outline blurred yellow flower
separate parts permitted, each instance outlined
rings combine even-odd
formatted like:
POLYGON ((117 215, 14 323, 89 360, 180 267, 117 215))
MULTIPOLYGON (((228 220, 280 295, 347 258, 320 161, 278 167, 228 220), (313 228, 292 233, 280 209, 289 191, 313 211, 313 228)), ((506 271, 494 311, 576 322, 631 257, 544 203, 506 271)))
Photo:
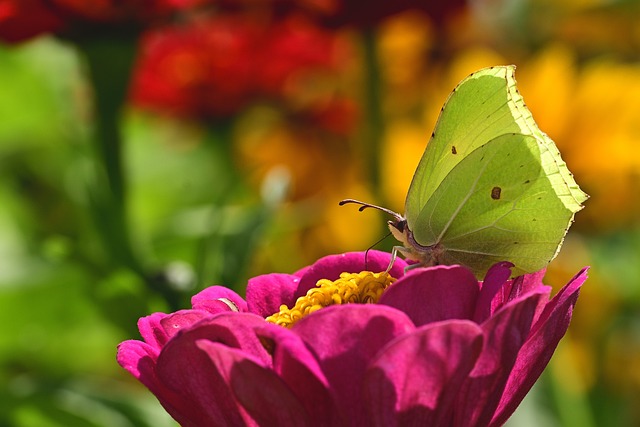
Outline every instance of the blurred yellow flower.
POLYGON ((362 213, 348 207, 339 207, 338 202, 345 198, 355 198, 371 201, 373 197, 364 184, 363 169, 348 141, 335 135, 329 136, 316 129, 289 122, 267 111, 258 111, 238 126, 235 138, 235 156, 240 168, 253 186, 260 187, 265 178, 276 168, 289 179, 289 188, 282 205, 276 215, 275 223, 270 229, 271 235, 267 237, 254 266, 257 271, 289 271, 327 254, 355 250, 364 250, 383 236, 382 219, 380 215, 370 212, 362 213))
POLYGON ((269 170, 276 166, 283 167, 291 176, 288 200, 298 200, 310 197, 318 193, 323 187, 334 186, 340 182, 340 162, 348 156, 348 148, 345 143, 334 138, 323 138, 319 132, 292 125, 280 117, 272 115, 278 113, 262 111, 253 115, 239 125, 235 148, 240 169, 248 173, 248 178, 255 186, 259 186, 269 170))
POLYGON ((573 395, 584 395, 595 385, 597 368, 594 351, 583 342, 573 339, 571 334, 567 334, 565 338, 560 344, 550 364, 552 368, 551 372, 563 389, 563 392, 573 395))
POLYGON ((604 373, 608 382, 606 385, 611 389, 619 393, 624 393, 632 396, 636 396, 640 395, 640 334, 638 331, 637 319, 628 319, 626 324, 617 328, 608 338, 604 344, 604 373))
MULTIPOLYGON (((555 140, 562 154, 566 157, 566 152, 572 147, 566 147, 562 138, 568 125, 568 119, 572 106, 572 99, 575 94, 575 78, 577 73, 573 51, 567 46, 560 44, 554 44, 547 47, 536 55, 528 59, 522 66, 518 67, 516 74, 519 89, 539 126, 542 130, 555 140)), ((569 164, 570 169, 573 164, 569 164)))
POLYGON ((640 156, 636 155, 640 137, 640 66, 627 64, 611 60, 592 60, 579 69, 569 49, 555 45, 548 48, 524 66, 518 77, 524 97, 541 127, 555 140, 564 158, 580 184, 591 197, 587 204, 588 208, 577 216, 577 226, 593 231, 619 228, 637 221, 640 214, 640 200, 633 196, 640 192, 640 156))
POLYGON ((403 214, 405 199, 412 177, 427 143, 430 133, 426 127, 412 121, 401 119, 388 123, 381 154, 383 160, 381 169, 382 179, 382 193, 389 208, 403 214))

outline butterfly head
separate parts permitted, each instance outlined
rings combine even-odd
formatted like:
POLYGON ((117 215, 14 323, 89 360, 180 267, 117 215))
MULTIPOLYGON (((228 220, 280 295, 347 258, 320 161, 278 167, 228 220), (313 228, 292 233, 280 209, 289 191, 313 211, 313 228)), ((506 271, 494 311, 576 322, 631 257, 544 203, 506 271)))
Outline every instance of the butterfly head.
POLYGON ((339 202, 340 206, 347 204, 355 204, 360 205, 359 211, 369 208, 373 208, 386 213, 394 218, 388 221, 388 225, 392 235, 406 247, 410 247, 410 231, 408 227, 406 218, 399 214, 386 208, 352 199, 346 199, 339 202))
POLYGON ((409 235, 410 231, 407 224, 407 220, 402 217, 392 219, 387 222, 389 228, 393 236, 406 247, 409 247, 409 235))
POLYGON ((393 219, 388 221, 388 225, 395 238, 403 243, 407 242, 407 239, 409 231, 406 218, 399 214, 389 209, 353 199, 345 199, 339 202, 340 207, 346 204, 356 204, 361 206, 357 210, 362 211, 368 208, 376 209, 386 213, 393 217, 393 219))
POLYGON ((369 208, 378 209, 394 217, 387 222, 392 235, 403 245, 401 246, 395 246, 394 251, 398 251, 408 260, 417 261, 416 265, 427 266, 439 264, 443 253, 444 249, 439 243, 429 246, 424 246, 415 241, 413 233, 410 229, 406 218, 399 214, 386 208, 352 199, 346 199, 339 202, 340 206, 347 204, 355 204, 360 205, 359 211, 369 208))

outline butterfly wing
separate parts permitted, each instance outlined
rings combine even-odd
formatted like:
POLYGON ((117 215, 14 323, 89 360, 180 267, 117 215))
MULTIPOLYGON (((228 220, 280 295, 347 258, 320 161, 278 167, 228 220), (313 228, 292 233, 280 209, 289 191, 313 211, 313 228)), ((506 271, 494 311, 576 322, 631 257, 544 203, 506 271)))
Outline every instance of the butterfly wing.
POLYGON ((494 139, 473 151, 454 167, 442 182, 416 220, 417 227, 413 230, 415 240, 430 245, 438 243, 442 249, 436 262, 446 264, 463 264, 470 267, 480 278, 494 262, 509 261, 515 265, 513 273, 518 274, 540 270, 554 257, 567 229, 567 225, 574 214, 555 193, 552 180, 548 178, 540 161, 543 144, 532 136, 520 134, 505 134, 494 139))
POLYGON ((443 107, 430 140, 424 152, 410 186, 405 203, 405 215, 409 228, 414 230, 417 217, 450 171, 468 155, 480 146, 500 135, 510 133, 520 133, 533 136, 541 141, 546 148, 542 154, 542 163, 546 174, 553 177, 557 193, 568 207, 575 212, 582 208, 581 204, 588 197, 579 188, 560 156, 559 152, 552 140, 538 128, 516 87, 515 66, 499 66, 484 69, 474 73, 466 78, 453 90, 443 107))
POLYGON ((516 265, 514 272, 531 272, 543 268, 556 254, 575 213, 582 208, 581 203, 588 197, 579 188, 552 140, 538 128, 516 87, 513 65, 483 69, 470 75, 457 86, 446 101, 431 138, 417 168, 406 199, 405 212, 408 227, 419 246, 439 245, 442 251, 437 263, 462 263, 472 268, 481 276, 493 262, 508 260, 516 265), (516 169, 510 161, 518 163, 516 169))
POLYGON ((520 127, 514 119, 508 106, 509 98, 506 79, 508 71, 507 67, 492 67, 475 72, 463 80, 448 97, 441 111, 434 130, 413 177, 405 203, 405 216, 411 229, 417 217, 440 184, 454 167, 475 149, 501 134, 520 131, 520 127))
POLYGON ((552 180, 557 194, 562 200, 566 207, 573 212, 577 212, 583 208, 582 203, 588 199, 588 195, 581 190, 575 181, 571 173, 562 159, 559 151, 553 140, 540 130, 534 120, 530 111, 526 106, 522 97, 517 89, 515 77, 515 66, 507 67, 507 82, 510 102, 509 106, 516 121, 524 134, 535 136, 542 143, 541 154, 541 162, 546 175, 552 180))

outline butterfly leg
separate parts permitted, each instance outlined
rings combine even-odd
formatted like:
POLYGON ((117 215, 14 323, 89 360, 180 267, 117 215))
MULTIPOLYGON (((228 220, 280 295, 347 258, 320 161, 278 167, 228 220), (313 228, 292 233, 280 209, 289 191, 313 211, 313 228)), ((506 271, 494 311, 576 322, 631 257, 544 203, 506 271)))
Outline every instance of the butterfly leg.
POLYGON ((422 264, 418 262, 418 263, 411 264, 407 265, 404 269, 404 273, 406 273, 416 268, 424 266, 422 264))
POLYGON ((385 269, 385 273, 389 273, 393 266, 397 258, 398 252, 403 252, 401 251, 405 249, 403 246, 393 246, 391 254, 391 258, 388 266, 386 270, 385 269))

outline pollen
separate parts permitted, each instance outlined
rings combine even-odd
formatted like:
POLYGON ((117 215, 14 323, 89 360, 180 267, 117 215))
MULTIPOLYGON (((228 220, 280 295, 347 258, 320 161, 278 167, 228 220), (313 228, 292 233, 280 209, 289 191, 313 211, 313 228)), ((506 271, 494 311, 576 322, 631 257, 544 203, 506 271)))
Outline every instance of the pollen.
POLYGON ((280 311, 266 318, 267 321, 285 327, 289 328, 302 318, 322 308, 334 305, 354 303, 361 304, 377 303, 384 290, 396 280, 390 274, 385 272, 375 273, 367 271, 357 273, 341 273, 340 278, 334 281, 326 279, 319 280, 314 288, 310 289, 305 296, 298 298, 294 306, 290 309, 285 305, 280 306, 280 311))

